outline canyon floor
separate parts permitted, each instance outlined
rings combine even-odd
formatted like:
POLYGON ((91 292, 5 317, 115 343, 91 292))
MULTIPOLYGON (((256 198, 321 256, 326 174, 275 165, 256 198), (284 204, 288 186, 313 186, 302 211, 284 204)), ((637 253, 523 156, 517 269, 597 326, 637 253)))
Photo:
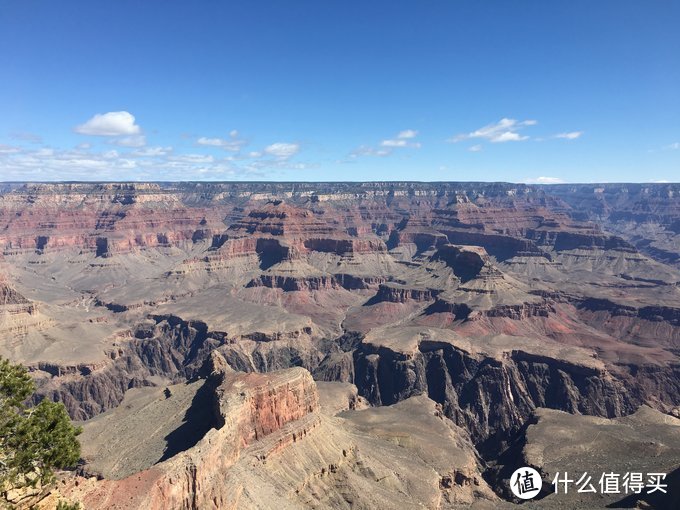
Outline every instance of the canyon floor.
POLYGON ((522 502, 511 492, 511 474, 526 465, 538 470, 544 486, 535 499, 521 503, 525 508, 680 508, 680 184, 525 185, 501 183, 384 183, 270 183, 0 184, 0 355, 28 366, 39 388, 37 397, 63 402, 73 419, 83 425, 81 466, 63 474, 39 507, 53 509, 60 500, 79 501, 87 508, 403 509, 512 508, 522 502), (664 473, 667 491, 554 491, 553 478, 567 472, 574 481, 587 471, 595 488, 602 473, 664 473))

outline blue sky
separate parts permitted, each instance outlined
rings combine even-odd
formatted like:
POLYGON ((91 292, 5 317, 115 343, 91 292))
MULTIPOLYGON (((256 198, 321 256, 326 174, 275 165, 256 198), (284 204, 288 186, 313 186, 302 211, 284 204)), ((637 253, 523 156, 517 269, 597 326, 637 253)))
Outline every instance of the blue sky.
POLYGON ((119 0, 115 2, 0 0, 0 180, 471 180, 530 182, 680 181, 680 1, 442 1, 225 1, 119 0))

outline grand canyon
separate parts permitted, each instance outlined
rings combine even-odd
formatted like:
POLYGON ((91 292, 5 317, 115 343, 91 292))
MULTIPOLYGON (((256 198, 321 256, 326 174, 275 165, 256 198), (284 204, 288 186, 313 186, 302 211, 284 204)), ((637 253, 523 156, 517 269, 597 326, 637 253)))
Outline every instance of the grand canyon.
POLYGON ((372 182, 362 183, 184 183, 0 183, 0 356, 28 366, 38 388, 35 398, 63 402, 73 420, 82 425, 82 461, 75 471, 64 472, 39 506, 52 509, 60 499, 79 502, 87 509, 298 509, 513 508, 519 503, 510 490, 509 475, 523 465, 538 470, 544 489, 525 508, 680 508, 680 184, 558 184, 372 182), (668 491, 649 494, 554 493, 551 483, 558 473, 593 473, 635 471, 667 474, 668 491))

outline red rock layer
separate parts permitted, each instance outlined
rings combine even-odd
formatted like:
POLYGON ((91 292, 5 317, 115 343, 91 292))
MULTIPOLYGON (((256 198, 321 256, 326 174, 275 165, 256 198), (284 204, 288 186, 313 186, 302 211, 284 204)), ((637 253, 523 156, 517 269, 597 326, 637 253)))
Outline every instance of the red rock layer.
POLYGON ((222 381, 215 390, 217 414, 220 426, 212 430, 194 447, 152 467, 122 480, 91 480, 77 479, 61 491, 65 497, 82 501, 87 509, 131 509, 145 508, 150 510, 172 508, 231 508, 237 499, 226 480, 229 469, 239 457, 243 449, 290 425, 274 447, 280 449, 302 436, 315 424, 313 417, 320 405, 316 385, 308 372, 300 367, 267 374, 221 374, 222 381), (291 426, 299 421, 300 427, 291 426))

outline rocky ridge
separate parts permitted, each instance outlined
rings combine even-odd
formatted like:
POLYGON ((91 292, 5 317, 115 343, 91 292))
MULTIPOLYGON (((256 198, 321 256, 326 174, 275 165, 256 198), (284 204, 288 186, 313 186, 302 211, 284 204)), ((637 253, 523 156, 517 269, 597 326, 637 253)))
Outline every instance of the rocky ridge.
MULTIPOLYGON (((418 413, 435 406, 441 420, 467 435, 475 465, 459 480, 472 480, 495 463, 541 408, 612 419, 633 414, 642 404, 668 414, 679 404, 680 274, 671 255, 678 250, 676 185, 525 186, 500 183, 163 183, 155 184, 80 184, 11 186, 0 192, 0 243, 7 282, 0 287, 7 311, 14 306, 26 321, 2 337, 0 352, 31 366, 42 396, 63 401, 73 417, 95 423, 120 410, 127 398, 208 379, 210 360, 221 359, 223 372, 239 372, 266 388, 267 374, 297 366, 308 371, 316 380, 356 385, 356 395, 379 412, 418 413)), ((296 476, 309 482, 297 493, 320 505, 316 488, 334 495, 327 503, 340 507, 364 482, 347 473, 340 477, 311 477, 301 470, 296 476), (342 497, 337 488, 350 479, 358 484, 342 497)), ((247 426, 246 450, 277 433, 280 418, 261 416, 247 426)), ((421 495, 434 506, 447 498, 440 488, 456 485, 453 471, 421 495)), ((203 438, 178 448, 158 466, 195 448, 203 438)), ((245 490, 242 501, 261 508, 264 501, 245 490)), ((355 426, 352 417, 333 432, 343 437, 355 426)), ((236 463, 223 469, 239 479, 248 475, 236 463)), ((320 413, 304 411, 289 423, 305 422, 320 413)), ((233 386, 215 401, 229 402, 233 386)), ((184 481, 180 492, 193 490, 184 481)), ((380 496, 390 502, 389 490, 380 496)))

